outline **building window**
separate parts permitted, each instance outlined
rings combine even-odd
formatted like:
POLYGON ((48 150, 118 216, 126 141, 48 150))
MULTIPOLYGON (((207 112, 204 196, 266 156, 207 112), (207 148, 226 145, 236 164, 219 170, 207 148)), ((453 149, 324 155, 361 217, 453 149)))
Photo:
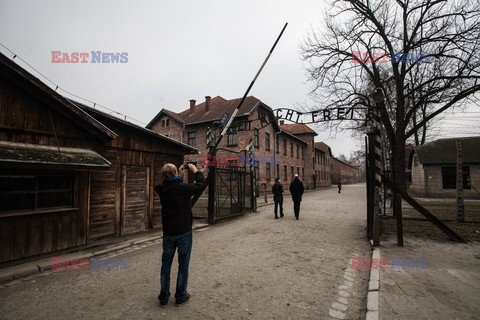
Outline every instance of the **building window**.
MULTIPOLYGON (((442 167, 442 173, 443 189, 456 189, 456 174, 457 168, 454 166, 450 166, 446 167, 442 167)), ((468 166, 464 166, 463 169, 463 188, 466 189, 471 189, 470 181, 469 168, 468 166)))
POLYGON ((297 143, 296 148, 296 158, 299 159, 299 146, 297 143))
POLYGON ((270 169, 271 171, 270 163, 266 162, 266 179, 268 182, 271 178, 271 173, 270 169))
POLYGON ((259 146, 259 129, 254 128, 254 147, 258 148, 259 146))
POLYGON ((288 180, 287 165, 284 165, 284 180, 287 181, 288 181, 288 180))
POLYGON ((255 176, 257 180, 257 182, 260 178, 259 163, 259 161, 254 161, 254 164, 255 176))
POLYGON ((227 135, 227 146, 237 146, 237 132, 229 132, 227 135))
POLYGON ((269 133, 265 133, 265 150, 269 151, 270 149, 270 135, 269 133))
POLYGON ((300 175, 300 169, 301 168, 297 167, 297 172, 296 170, 297 175, 301 176, 300 175))
MULTIPOLYGON (((274 139, 277 141, 275 141, 276 145, 276 153, 279 154, 279 139, 278 138, 274 139)), ((274 136, 276 137, 275 133, 274 136)))
POLYGON ((293 143, 290 143, 290 155, 293 159, 293 143))
POLYGON ((31 211, 50 208, 64 208, 73 207, 73 175, 62 175, 4 175, 0 176, 0 211, 26 210, 31 211))
POLYGON ((162 127, 168 127, 169 125, 169 119, 163 119, 161 123, 162 123, 162 127))
POLYGON ((291 179, 295 178, 294 177, 294 167, 293 166, 289 167, 291 168, 291 179))
POLYGON ((305 158, 305 148, 306 147, 302 146, 302 160, 306 159, 305 158))
POLYGON ((188 145, 193 146, 191 147, 196 147, 196 133, 194 132, 188 132, 188 145))
POLYGON ((302 168, 302 179, 305 180, 305 170, 306 169, 302 168))
POLYGON ((280 170, 279 172, 280 168, 278 163, 276 166, 276 168, 275 177, 278 178, 280 177, 280 170))
POLYGON ((284 154, 286 157, 287 153, 287 143, 286 139, 283 139, 284 151, 283 155, 284 154))

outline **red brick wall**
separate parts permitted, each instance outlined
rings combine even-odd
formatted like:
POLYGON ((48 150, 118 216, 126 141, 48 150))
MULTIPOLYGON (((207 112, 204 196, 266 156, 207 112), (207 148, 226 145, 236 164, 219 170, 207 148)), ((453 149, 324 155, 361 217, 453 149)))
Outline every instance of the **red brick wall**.
POLYGON ((336 184, 338 178, 339 176, 343 184, 355 183, 359 182, 359 172, 358 168, 355 168, 335 158, 332 158, 331 179, 332 184, 336 184))
POLYGON ((280 172, 279 176, 280 180, 283 184, 288 183, 293 179, 293 175, 298 172, 299 175, 302 181, 307 187, 306 177, 307 179, 308 169, 305 168, 305 162, 308 168, 308 151, 307 153, 308 146, 303 143, 297 139, 294 138, 289 135, 282 133, 278 134, 279 144, 279 148, 278 159, 280 172), (286 156, 284 153, 284 141, 286 141, 287 151, 286 156), (302 148, 305 148, 305 155, 304 159, 302 159, 302 148), (287 179, 285 182, 285 165, 287 170, 287 179), (291 149, 293 143, 293 154, 292 156, 291 149), (294 174, 291 171, 292 165, 294 170, 294 174), (297 159, 297 146, 299 151, 297 159))
MULTIPOLYGON (((262 128, 259 118, 259 113, 257 108, 252 113, 247 120, 250 121, 250 131, 237 131, 237 145, 233 146, 228 146, 228 136, 226 135, 220 144, 220 148, 232 150, 237 152, 244 151, 254 134, 254 128, 259 128, 259 146, 255 148, 255 156, 260 157, 265 157, 278 156, 278 176, 283 184, 287 184, 293 179, 293 175, 298 173, 307 188, 320 187, 329 186, 331 181, 331 171, 330 156, 325 154, 318 149, 314 149, 314 134, 310 133, 296 135, 296 138, 282 132, 275 135, 275 129, 272 123, 262 128), (267 149, 265 139, 267 132, 270 136, 270 145, 267 149), (287 155, 284 154, 284 140, 286 141, 287 147, 287 155), (279 139, 278 150, 275 154, 276 145, 276 139, 279 139), (287 170, 287 179, 285 179, 285 165, 287 170), (291 144, 293 144, 293 156, 291 153, 291 144), (302 159, 302 148, 304 148, 304 156, 302 159), (298 148, 298 158, 297 155, 297 146, 298 148)), ((208 149, 206 143, 206 136, 207 128, 212 126, 211 122, 193 125, 186 125, 182 132, 182 125, 170 118, 168 127, 162 127, 162 120, 167 119, 167 114, 156 122, 151 129, 163 134, 169 134, 169 136, 184 143, 188 144, 188 132, 195 132, 196 138, 196 147, 199 151, 199 155, 189 155, 185 156, 185 161, 196 161, 199 165, 202 161, 201 154, 208 154, 208 149)), ((261 191, 263 183, 267 185, 267 190, 271 190, 271 188, 277 175, 277 167, 272 163, 270 163, 270 178, 267 180, 267 168, 265 164, 260 165, 257 183, 261 191)), ((247 172, 250 171, 249 165, 247 165, 247 172)), ((261 106, 259 110, 264 110, 261 106)))
POLYGON ((315 149, 315 162, 314 173, 316 176, 316 187, 326 187, 331 185, 331 178, 330 159, 329 154, 325 154, 322 150, 315 149))
POLYGON ((167 115, 165 115, 159 119, 152 127, 151 130, 167 136, 175 140, 179 141, 181 140, 182 128, 184 126, 167 115), (163 126, 164 122, 168 119, 168 126, 163 126))

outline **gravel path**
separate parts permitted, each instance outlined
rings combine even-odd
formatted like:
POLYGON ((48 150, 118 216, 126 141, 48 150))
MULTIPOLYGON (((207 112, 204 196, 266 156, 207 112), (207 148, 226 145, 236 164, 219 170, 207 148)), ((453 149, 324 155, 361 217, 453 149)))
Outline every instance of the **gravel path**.
MULTIPOLYGON (((251 213, 237 219, 212 226, 195 232, 190 274, 189 292, 193 295, 191 301, 180 307, 175 307, 172 298, 166 309, 159 308, 158 299, 161 244, 118 255, 117 259, 128 259, 128 270, 67 270, 47 275, 10 287, 0 289, 0 319, 43 319, 54 318, 101 319, 331 319, 331 315, 347 319, 364 319, 365 315, 368 270, 349 270, 350 259, 353 255, 370 259, 371 253, 366 237, 365 185, 345 185, 340 195, 334 188, 306 192, 302 202, 299 222, 294 219, 292 201, 287 197, 284 202, 285 219, 273 220, 273 206, 261 207, 257 213, 251 213)), ((175 268, 171 277, 174 282, 176 273, 175 268)))

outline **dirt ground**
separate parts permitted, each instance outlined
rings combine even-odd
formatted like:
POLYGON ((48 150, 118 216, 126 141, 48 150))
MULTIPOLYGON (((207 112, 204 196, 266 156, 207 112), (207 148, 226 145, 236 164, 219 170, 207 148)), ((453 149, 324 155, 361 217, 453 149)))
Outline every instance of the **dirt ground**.
MULTIPOLYGON (((114 257, 128 260, 128 270, 66 270, 0 289, 0 319, 40 319, 61 318, 96 319, 330 319, 329 313, 333 303, 338 303, 345 272, 352 256, 371 258, 371 250, 366 238, 365 185, 345 185, 340 195, 335 188, 311 191, 305 194, 301 207, 300 221, 294 219, 292 202, 289 198, 285 199, 285 219, 273 220, 273 206, 261 207, 257 213, 249 213, 240 218, 195 231, 188 289, 192 296, 192 300, 180 307, 175 307, 171 298, 167 308, 160 308, 158 303, 161 243, 114 257)), ((356 270, 351 274, 353 286, 347 296, 344 292, 340 301, 348 301, 345 319, 365 319, 368 270, 356 270)), ((172 275, 172 289, 176 278, 175 268, 172 275)))

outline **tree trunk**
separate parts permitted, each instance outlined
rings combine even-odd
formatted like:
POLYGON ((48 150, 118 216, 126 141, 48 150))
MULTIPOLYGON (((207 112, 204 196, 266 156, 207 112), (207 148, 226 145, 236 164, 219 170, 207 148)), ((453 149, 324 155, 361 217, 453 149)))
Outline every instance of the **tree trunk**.
MULTIPOLYGON (((406 192, 405 171, 405 138, 403 133, 397 133, 395 139, 395 143, 392 147, 393 157, 393 165, 394 177, 395 183, 398 187, 406 192)), ((402 200, 400 194, 395 194, 394 208, 394 212, 397 220, 397 242, 398 246, 403 246, 403 229, 402 200)))

